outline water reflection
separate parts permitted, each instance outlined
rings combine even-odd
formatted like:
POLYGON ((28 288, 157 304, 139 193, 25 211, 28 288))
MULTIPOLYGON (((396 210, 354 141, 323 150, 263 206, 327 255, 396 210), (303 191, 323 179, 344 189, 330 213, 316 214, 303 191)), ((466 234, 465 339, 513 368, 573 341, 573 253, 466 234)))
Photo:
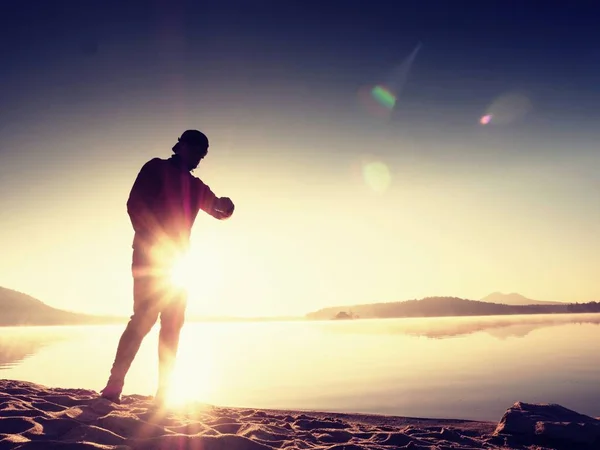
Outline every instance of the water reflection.
POLYGON ((68 334, 60 332, 61 328, 41 327, 6 327, 0 329, 0 370, 9 368, 17 365, 38 352, 43 348, 55 344, 68 338, 68 334))
MULTIPOLYGON (((554 402, 586 414, 600 415, 600 393, 597 389, 600 333, 600 314, 559 315, 327 321, 187 323, 183 330, 174 383, 182 399, 224 406, 363 412, 429 417, 499 420, 506 408, 516 401, 554 402)), ((114 351, 123 327, 111 325, 91 327, 38 327, 15 329, 0 328, 0 359, 4 367, 1 377, 24 380, 56 387, 102 389, 114 356, 114 351)), ((124 394, 148 395, 155 393, 158 329, 154 328, 144 342, 128 376, 124 394)))
POLYGON ((513 337, 523 338, 535 330, 569 324, 585 324, 600 325, 600 314, 589 314, 520 315, 500 316, 454 317, 432 318, 378 319, 361 320, 363 326, 356 326, 356 321, 342 321, 334 322, 337 326, 326 326, 329 331, 338 333, 357 334, 398 334, 435 339, 442 339, 465 336, 483 332, 501 340, 513 337))

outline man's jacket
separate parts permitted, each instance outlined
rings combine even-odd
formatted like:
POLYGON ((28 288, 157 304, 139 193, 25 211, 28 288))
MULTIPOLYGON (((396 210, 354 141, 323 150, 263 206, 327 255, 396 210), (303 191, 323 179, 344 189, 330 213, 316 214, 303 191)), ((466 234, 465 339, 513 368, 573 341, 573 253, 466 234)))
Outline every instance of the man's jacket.
POLYGON ((168 159, 155 158, 147 162, 140 171, 132 187, 127 204, 127 209, 135 234, 133 242, 133 249, 143 249, 172 246, 179 249, 186 249, 189 244, 190 233, 198 212, 202 210, 214 216, 218 214, 213 209, 217 197, 208 186, 199 179, 191 174, 182 164, 178 156, 174 155, 168 159))

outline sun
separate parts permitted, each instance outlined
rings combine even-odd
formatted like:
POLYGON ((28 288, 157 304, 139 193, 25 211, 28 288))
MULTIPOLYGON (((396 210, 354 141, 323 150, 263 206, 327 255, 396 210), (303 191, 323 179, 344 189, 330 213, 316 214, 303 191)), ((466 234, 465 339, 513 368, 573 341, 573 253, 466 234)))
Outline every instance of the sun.
POLYGON ((222 254, 215 250, 209 242, 208 245, 193 245, 186 251, 181 253, 171 261, 168 277, 168 281, 172 287, 183 290, 187 293, 189 310, 192 314, 209 315, 215 313, 214 309, 227 287, 226 278, 226 265, 222 254))
POLYGON ((176 287, 184 289, 191 295, 199 295, 198 289, 209 285, 217 279, 219 279, 223 276, 219 272, 218 258, 212 258, 208 255, 203 253, 192 250, 178 256, 171 265, 169 277, 170 282, 176 287))
POLYGON ((186 252, 176 258, 172 265, 170 272, 170 281, 174 286, 188 290, 192 284, 194 269, 192 260, 192 256, 190 252, 186 252))

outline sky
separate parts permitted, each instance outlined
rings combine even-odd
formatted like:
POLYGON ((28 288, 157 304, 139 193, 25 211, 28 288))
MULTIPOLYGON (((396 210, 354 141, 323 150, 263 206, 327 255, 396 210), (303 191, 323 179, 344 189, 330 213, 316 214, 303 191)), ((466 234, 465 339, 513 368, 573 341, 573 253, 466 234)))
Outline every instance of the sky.
POLYGON ((133 233, 124 204, 141 165, 155 157, 168 158, 178 136, 187 128, 201 129, 210 139, 210 153, 195 172, 219 196, 230 196, 237 206, 232 219, 220 222, 201 212, 193 231, 194 282, 189 285, 189 313, 212 315, 263 316, 301 315, 328 306, 403 300, 439 295, 478 299, 494 291, 518 292, 532 299, 568 302, 600 300, 599 178, 600 30, 593 19, 600 9, 590 1, 533 8, 528 2, 360 1, 96 1, 60 1, 48 2, 0 1, 0 219, 0 286, 22 291, 60 309, 101 314, 130 315, 132 306, 131 247, 133 233), (384 116, 368 90, 395 84, 396 105, 384 116))

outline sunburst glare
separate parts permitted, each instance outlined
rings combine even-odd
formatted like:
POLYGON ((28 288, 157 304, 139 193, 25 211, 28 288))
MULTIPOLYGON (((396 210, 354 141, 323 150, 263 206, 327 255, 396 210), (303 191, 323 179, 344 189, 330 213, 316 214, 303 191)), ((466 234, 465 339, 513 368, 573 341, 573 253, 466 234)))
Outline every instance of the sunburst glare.
POLYGON ((191 260, 191 256, 189 252, 186 252, 177 257, 173 263, 170 270, 170 280, 176 287, 180 288, 189 289, 189 287, 192 283, 194 274, 194 268, 191 260))

